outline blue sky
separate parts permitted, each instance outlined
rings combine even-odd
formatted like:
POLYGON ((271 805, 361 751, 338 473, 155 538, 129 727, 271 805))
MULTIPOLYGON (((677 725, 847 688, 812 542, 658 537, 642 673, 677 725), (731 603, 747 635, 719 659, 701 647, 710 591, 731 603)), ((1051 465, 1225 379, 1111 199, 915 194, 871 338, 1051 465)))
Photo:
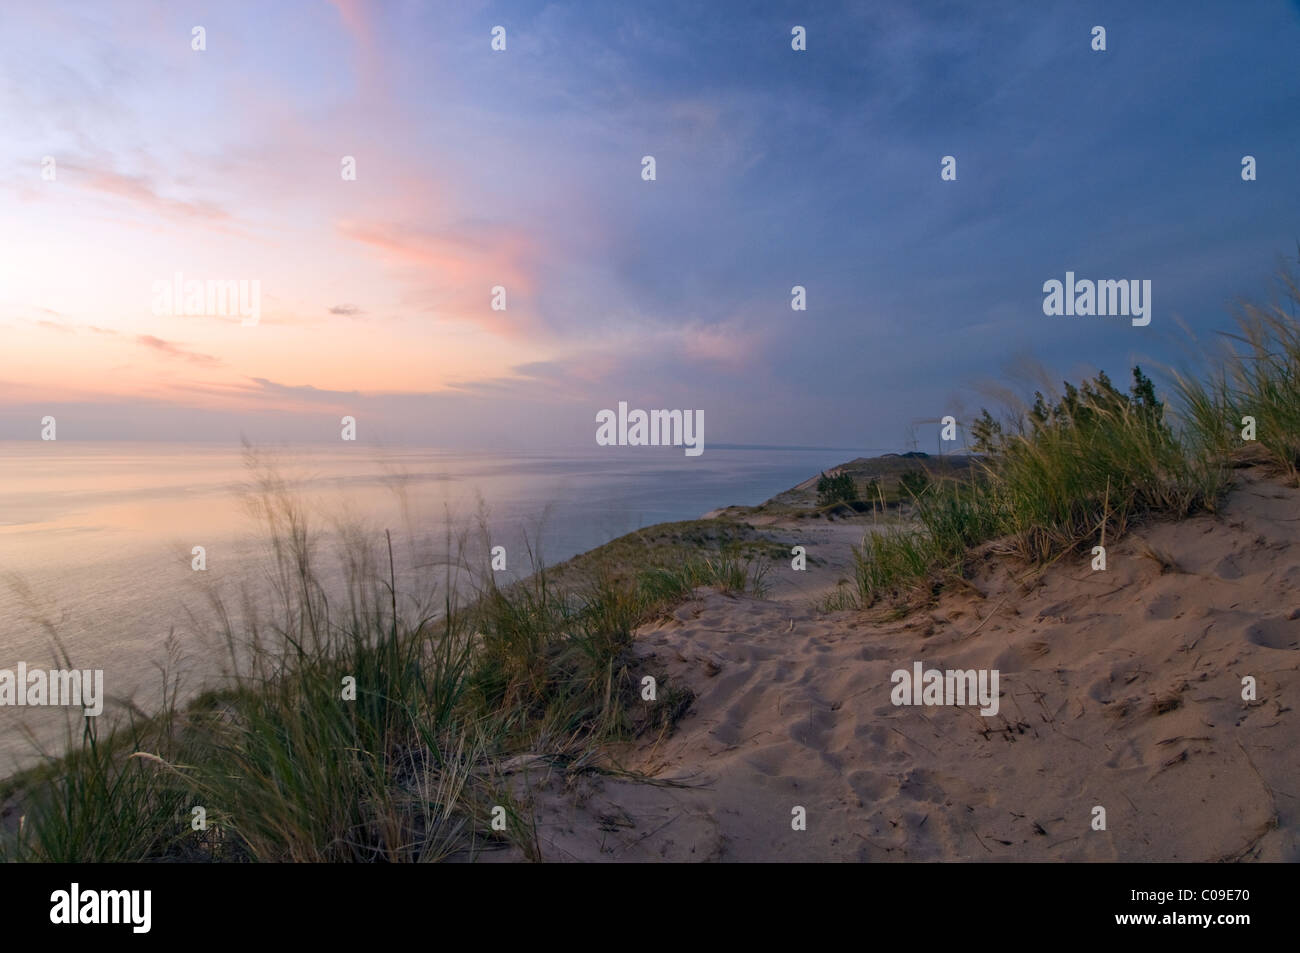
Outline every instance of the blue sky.
POLYGON ((395 442, 517 447, 594 445, 594 412, 626 400, 635 408, 704 408, 709 442, 902 448, 913 435, 930 450, 939 415, 973 413, 990 385, 1025 388, 1034 362, 1056 377, 1181 362, 1188 347, 1229 326, 1235 299, 1269 294, 1269 278, 1300 237, 1300 7, 1295 3, 419 3, 48 4, 0 13, 0 161, 6 166, 0 258, 0 438, 34 439, 40 415, 57 414, 62 439, 333 439, 342 413, 357 415, 363 436, 395 442), (1069 271, 1085 278, 1151 279, 1154 320, 1143 329, 1118 319, 1045 317, 1042 284, 1069 271), (151 282, 182 270, 187 277, 259 279, 264 318, 252 329, 224 317, 150 314, 151 282), (510 294, 506 313, 489 309, 489 289, 500 283, 510 294), (1241 156, 1257 157, 1258 181, 1241 181, 1241 156), (808 311, 791 311, 790 288, 807 287, 808 311), (940 181, 942 156, 957 157, 957 181, 940 181), (793 25, 807 27, 807 52, 790 50, 793 25), (340 181, 343 155, 357 158, 357 181, 340 181), (657 180, 642 181, 640 158, 656 156, 657 180), (490 30, 506 27, 507 51, 492 52, 490 30), (58 160, 57 182, 39 177, 45 155, 58 160), (1092 51, 1090 30, 1106 27, 1107 51, 1092 51), (207 50, 190 49, 193 25, 206 28, 207 50))

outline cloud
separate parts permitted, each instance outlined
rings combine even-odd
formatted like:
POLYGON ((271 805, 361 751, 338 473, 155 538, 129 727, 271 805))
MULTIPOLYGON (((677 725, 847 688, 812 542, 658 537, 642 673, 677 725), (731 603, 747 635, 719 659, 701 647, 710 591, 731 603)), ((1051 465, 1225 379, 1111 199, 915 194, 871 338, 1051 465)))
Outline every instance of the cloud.
POLYGON ((604 340, 577 346, 556 357, 514 365, 507 376, 449 381, 448 388, 467 395, 503 397, 537 401, 573 401, 614 388, 629 387, 666 395, 689 389, 702 380, 719 381, 724 375, 743 380, 765 372, 777 343, 771 331, 741 317, 733 317, 717 323, 690 322, 680 327, 663 324, 632 326, 611 334, 604 340))
POLYGON ((187 201, 163 196, 155 183, 146 177, 123 174, 111 170, 91 168, 65 161, 60 168, 61 175, 70 172, 82 174, 71 180, 89 191, 128 202, 170 220, 190 224, 197 221, 206 224, 229 221, 230 217, 226 211, 213 203, 201 201, 187 201))
POLYGON ((346 33, 355 45, 355 71, 362 96, 366 101, 373 102, 381 99, 386 86, 385 70, 386 62, 384 52, 376 41, 376 20, 377 8, 360 0, 329 0, 336 9, 346 33))
POLYGON ((216 357, 186 350, 174 343, 149 335, 137 335, 136 342, 140 345, 154 350, 169 357, 187 360, 199 364, 207 366, 219 366, 225 363, 216 357))
POLYGON ((356 316, 366 313, 357 306, 352 304, 334 305, 328 309, 331 314, 346 316, 356 316))
POLYGON ((318 388, 312 385, 287 385, 264 378, 250 378, 257 386, 260 392, 271 396, 290 399, 300 403, 315 404, 331 404, 336 405, 344 401, 355 402, 363 396, 357 391, 337 391, 318 388))
POLYGON ((537 262, 537 248, 531 234, 517 228, 479 223, 466 223, 438 230, 417 229, 391 223, 342 222, 336 226, 341 236, 371 248, 386 265, 405 274, 411 286, 410 293, 443 318, 475 324, 500 336, 519 337, 536 328, 535 309, 527 303, 535 288, 533 277, 537 262), (507 310, 495 311, 490 307, 495 286, 505 287, 507 310))
MULTIPOLYGON (((76 334, 85 329, 95 333, 105 335, 118 335, 117 331, 97 326, 46 320, 29 321, 36 326, 57 331, 76 334)), ((53 314, 59 313, 45 308, 39 308, 38 310, 53 314)))

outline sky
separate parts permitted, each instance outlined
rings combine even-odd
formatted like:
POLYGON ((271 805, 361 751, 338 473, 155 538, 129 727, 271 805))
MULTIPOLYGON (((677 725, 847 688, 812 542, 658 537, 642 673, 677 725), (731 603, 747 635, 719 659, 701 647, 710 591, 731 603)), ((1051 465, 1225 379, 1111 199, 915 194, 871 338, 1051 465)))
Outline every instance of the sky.
POLYGON ((39 439, 43 415, 56 416, 59 440, 337 441, 343 414, 356 417, 359 440, 467 448, 594 447, 595 415, 604 408, 703 409, 708 443, 934 450, 941 415, 968 417, 1004 389, 1032 393, 1037 366, 1052 381, 1101 369, 1124 381, 1132 364, 1180 367, 1230 325, 1238 299, 1267 297, 1279 263, 1300 253, 1300 4, 1292 0, 1225 3, 671 2, 63 2, 0 4, 0 440, 39 439), (1043 314, 1044 281, 1079 278, 1151 280, 1152 322, 1043 314), (155 284, 183 280, 246 280, 261 289, 258 321, 158 307, 155 284), (1242 181, 1244 155, 1256 157, 1257 180, 1242 181), (791 309, 793 286, 805 287, 807 310, 791 309), (956 180, 940 178, 943 156, 956 159, 956 180), (806 50, 792 50, 793 27, 806 28, 806 50), (1092 49, 1095 25, 1106 27, 1106 50, 1092 49), (492 49, 495 26, 505 27, 505 50, 492 49), (655 179, 643 178, 643 156, 655 157, 655 179), (493 310, 493 288, 505 288, 505 310, 493 310))

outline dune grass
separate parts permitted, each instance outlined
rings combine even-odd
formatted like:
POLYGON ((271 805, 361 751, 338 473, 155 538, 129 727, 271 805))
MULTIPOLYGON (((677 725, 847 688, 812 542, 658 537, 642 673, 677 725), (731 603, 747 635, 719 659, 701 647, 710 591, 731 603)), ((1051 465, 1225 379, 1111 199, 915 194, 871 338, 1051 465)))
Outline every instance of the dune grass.
POLYGON ((1175 406, 1165 407, 1150 380, 1137 367, 1129 393, 1121 392, 1103 372, 1078 387, 1066 382, 1063 392, 1049 399, 1040 393, 1031 407, 1014 409, 998 419, 986 410, 969 426, 979 455, 968 476, 961 479, 937 477, 912 488, 912 525, 867 536, 854 552, 857 603, 866 607, 888 598, 912 601, 933 595, 951 575, 964 575, 971 547, 991 542, 996 550, 1033 566, 1119 538, 1135 524, 1152 518, 1177 518, 1214 509, 1228 485, 1231 467, 1264 462, 1300 486, 1300 288, 1292 271, 1281 271, 1279 300, 1267 306, 1244 304, 1238 319, 1238 332, 1225 335, 1229 345, 1212 359, 1212 370, 1200 376, 1173 374, 1175 406), (1247 439, 1249 422, 1254 421, 1255 439, 1247 439))
POLYGON ((1279 277, 1280 295, 1270 304, 1243 303, 1237 317, 1237 332, 1225 334, 1225 345, 1215 357, 1210 373, 1198 377, 1178 375, 1175 387, 1186 409, 1192 431, 1206 453, 1236 463, 1262 461, 1282 472, 1293 485, 1300 485, 1300 319, 1300 286, 1294 273, 1284 270, 1279 277), (1246 439, 1247 426, 1253 421, 1254 440, 1246 439))
POLYGON ((67 751, 8 784, 24 810, 20 828, 0 837, 0 859, 24 861, 435 861, 513 845, 529 858, 539 856, 525 796, 499 765, 515 753, 543 754, 560 764, 590 765, 601 742, 671 725, 689 703, 689 693, 658 674, 657 701, 641 699, 641 664, 630 651, 633 629, 704 585, 757 592, 763 588, 764 563, 723 552, 618 573, 599 563, 581 585, 559 588, 542 564, 525 580, 498 587, 492 572, 473 572, 464 535, 446 538, 442 578, 413 592, 400 585, 391 536, 351 529, 335 534, 345 582, 342 592, 325 581, 323 543, 302 504, 276 474, 263 470, 256 481, 255 508, 270 542, 269 600, 211 598, 230 660, 227 681, 187 705, 175 704, 175 688, 152 718, 136 712, 111 731, 105 717, 84 720, 84 738, 69 737, 67 751))
POLYGON ((1063 396, 1050 404, 1041 394, 1030 412, 1011 416, 1008 425, 975 426, 983 441, 982 455, 965 480, 932 480, 913 499, 914 527, 871 536, 855 552, 858 594, 865 606, 889 596, 915 596, 934 592, 948 575, 962 575, 971 548, 996 539, 996 550, 1030 564, 1043 564, 1063 554, 1119 538, 1136 522, 1153 517, 1177 518, 1214 507, 1225 484, 1223 465, 1201 453, 1200 442, 1176 434, 1144 377, 1137 368, 1133 394, 1121 394, 1103 374, 1077 388, 1067 383, 1063 396))

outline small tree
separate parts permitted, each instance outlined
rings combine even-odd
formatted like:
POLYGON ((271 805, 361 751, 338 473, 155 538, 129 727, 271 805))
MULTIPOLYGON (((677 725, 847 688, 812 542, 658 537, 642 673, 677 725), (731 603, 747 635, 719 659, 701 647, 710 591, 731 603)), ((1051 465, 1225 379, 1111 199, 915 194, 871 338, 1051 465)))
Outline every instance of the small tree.
POLYGON ((900 487, 902 491, 914 497, 920 496, 929 485, 929 475, 923 470, 912 470, 902 474, 900 478, 900 487))
POLYGON ((824 506, 839 502, 855 502, 858 498, 858 490, 852 478, 846 473, 841 473, 828 477, 823 471, 817 485, 818 504, 824 506))
POLYGON ((998 449, 1001 445, 1003 437, 1002 424, 992 416, 987 409, 982 409, 980 417, 973 422, 970 429, 973 440, 973 447, 977 452, 990 453, 998 449))
POLYGON ((1134 366, 1133 371, 1134 382, 1131 388, 1133 406, 1137 408, 1151 425, 1164 428, 1164 404, 1156 397, 1153 382, 1141 371, 1140 366, 1134 366))
MULTIPOLYGON (((1164 405, 1156 396, 1153 382, 1141 370, 1138 365, 1132 368, 1133 382, 1128 395, 1119 390, 1104 371, 1076 386, 1065 380, 1063 395, 1052 404, 1041 392, 1035 392, 1034 401, 1022 423, 1027 424, 1030 437, 1052 430, 1069 430, 1084 433, 1092 431, 1103 421, 1120 413, 1135 412, 1153 429, 1166 436, 1172 435, 1169 426, 1164 420, 1164 405)), ((1007 449, 1008 439, 1002 424, 985 408, 971 426, 975 450, 992 454, 1007 449)))

